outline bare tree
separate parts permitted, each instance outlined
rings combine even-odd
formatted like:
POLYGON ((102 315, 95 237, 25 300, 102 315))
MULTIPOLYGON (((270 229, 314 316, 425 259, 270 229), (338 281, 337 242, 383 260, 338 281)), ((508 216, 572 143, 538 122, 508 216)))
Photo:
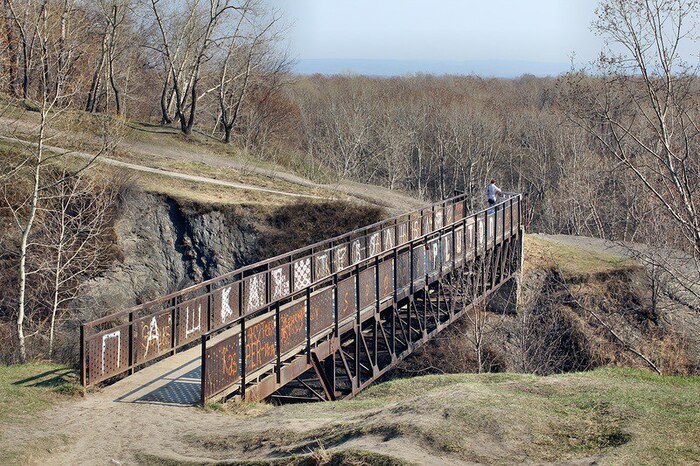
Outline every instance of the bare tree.
POLYGON ((46 269, 41 272, 45 275, 50 298, 48 355, 53 356, 57 320, 61 319, 67 310, 67 305, 77 297, 83 278, 89 278, 109 265, 109 246, 105 244, 110 229, 117 200, 118 190, 111 180, 93 176, 86 176, 82 173, 74 175, 64 168, 55 172, 56 183, 48 190, 42 218, 43 240, 37 241, 37 247, 44 250, 46 269))
POLYGON ((588 132, 603 152, 611 156, 634 176, 634 180, 654 202, 654 215, 646 220, 661 223, 667 228, 661 237, 650 235, 644 239, 655 247, 663 246, 666 251, 678 250, 686 253, 686 259, 657 261, 652 257, 647 257, 676 278, 676 284, 696 301, 700 298, 700 292, 695 285, 700 275, 700 135, 698 124, 700 113, 700 97, 698 93, 697 68, 683 59, 684 49, 694 46, 698 15, 698 3, 690 0, 607 0, 600 3, 593 29, 606 40, 607 46, 595 68, 600 78, 590 78, 581 72, 568 75, 566 96, 567 112, 571 120, 588 132))
POLYGON ((257 77, 263 78, 266 73, 282 73, 286 71, 288 60, 284 57, 277 58, 274 46, 278 36, 272 29, 280 18, 273 15, 268 21, 266 12, 259 3, 252 0, 247 0, 238 7, 238 18, 233 35, 222 43, 226 52, 220 65, 219 80, 217 84, 221 126, 224 130, 224 142, 231 143, 233 130, 240 117, 242 107, 251 86, 257 77))
POLYGON ((27 312, 27 287, 28 277, 37 271, 28 271, 27 260, 30 250, 35 245, 32 240, 35 224, 38 220, 49 190, 88 168, 100 153, 91 160, 81 165, 69 174, 60 179, 48 179, 44 176, 46 170, 60 161, 61 156, 47 152, 45 146, 49 136, 49 126, 64 113, 57 103, 67 101, 72 95, 60 91, 68 88, 64 85, 68 79, 67 68, 60 66, 72 52, 66 45, 65 37, 55 32, 60 26, 62 16, 58 16, 58 25, 46 14, 45 5, 38 10, 42 13, 35 16, 33 7, 28 7, 29 11, 20 17, 13 10, 13 17, 22 31, 32 31, 33 49, 25 52, 26 56, 35 55, 42 66, 42 72, 37 74, 38 88, 35 95, 28 94, 28 85, 24 87, 26 96, 34 101, 39 113, 39 121, 34 134, 36 143, 24 145, 24 151, 13 168, 3 175, 4 182, 11 182, 18 177, 26 176, 32 182, 27 196, 19 202, 11 202, 5 197, 7 207, 11 212, 15 225, 18 229, 20 238, 17 255, 19 280, 17 294, 16 329, 20 361, 25 362, 27 357, 24 328, 24 324, 27 312))
POLYGON ((6 77, 8 86, 7 89, 10 95, 15 96, 18 94, 17 83, 17 69, 19 57, 17 50, 18 45, 15 30, 15 23, 10 6, 10 0, 3 0, 2 6, 4 11, 2 28, 3 32, 4 44, 5 49, 1 55, 7 57, 3 65, 7 70, 6 77))
POLYGON ((231 0, 194 0, 185 5, 185 11, 171 11, 167 14, 161 4, 161 0, 151 0, 150 5, 159 35, 158 43, 154 48, 162 54, 168 76, 164 79, 172 82, 176 110, 181 130, 185 134, 190 134, 194 126, 197 108, 202 67, 205 62, 209 60, 212 47, 224 38, 219 33, 220 26, 226 22, 228 12, 242 9, 231 0))

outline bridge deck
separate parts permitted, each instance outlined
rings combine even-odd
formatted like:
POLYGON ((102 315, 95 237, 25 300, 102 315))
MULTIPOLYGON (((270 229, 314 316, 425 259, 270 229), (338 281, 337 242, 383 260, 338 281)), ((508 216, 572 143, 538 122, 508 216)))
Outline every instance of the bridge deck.
POLYGON ((199 403, 201 396, 201 350, 200 346, 195 347, 166 358, 110 385, 102 389, 102 395, 116 402, 161 404, 168 405, 193 405, 199 403))

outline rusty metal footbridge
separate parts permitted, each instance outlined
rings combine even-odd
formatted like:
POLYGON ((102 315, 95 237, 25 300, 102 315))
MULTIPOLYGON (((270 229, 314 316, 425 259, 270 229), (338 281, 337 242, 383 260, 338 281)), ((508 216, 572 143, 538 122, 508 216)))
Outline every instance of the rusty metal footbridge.
POLYGON ((523 195, 509 193, 504 201, 488 209, 473 213, 466 212, 467 200, 463 195, 246 267, 118 313, 81 325, 81 382, 87 387, 118 380, 145 368, 157 375, 160 364, 167 373, 167 361, 189 350, 194 365, 184 374, 196 402, 233 397, 249 400, 334 400, 354 396, 476 305, 480 305, 519 271, 523 252, 523 195))

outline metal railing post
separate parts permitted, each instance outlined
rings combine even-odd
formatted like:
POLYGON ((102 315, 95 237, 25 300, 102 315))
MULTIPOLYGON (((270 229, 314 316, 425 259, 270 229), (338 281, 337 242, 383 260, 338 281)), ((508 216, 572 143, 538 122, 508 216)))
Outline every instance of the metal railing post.
POLYGON ((201 377, 200 386, 201 394, 200 392, 202 406, 204 406, 206 402, 207 395, 206 390, 207 370, 206 357, 206 345, 208 336, 204 335, 201 338, 201 377))
POLYGON ((84 391, 87 387, 87 365, 86 358, 87 360, 86 337, 86 324, 81 324, 80 329, 80 337, 81 341, 80 348, 81 374, 81 384, 84 391))
POLYGON ((134 373, 135 360, 134 349, 135 351, 134 345, 135 347, 134 336, 134 325, 133 312, 130 312, 128 318, 129 322, 128 341, 129 345, 128 352, 128 361, 130 374, 134 373))

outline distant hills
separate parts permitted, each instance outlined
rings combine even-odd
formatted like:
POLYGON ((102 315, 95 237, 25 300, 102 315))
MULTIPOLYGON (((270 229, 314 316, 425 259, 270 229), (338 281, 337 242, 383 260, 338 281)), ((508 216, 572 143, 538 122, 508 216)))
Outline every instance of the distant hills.
POLYGON ((299 74, 309 75, 318 73, 327 75, 340 74, 356 74, 387 77, 392 76, 400 76, 421 73, 441 75, 476 75, 484 77, 513 78, 528 74, 539 76, 556 76, 566 72, 570 69, 570 64, 564 63, 545 63, 526 61, 489 60, 461 61, 429 60, 392 60, 370 59, 300 59, 295 63, 294 71, 299 74))

